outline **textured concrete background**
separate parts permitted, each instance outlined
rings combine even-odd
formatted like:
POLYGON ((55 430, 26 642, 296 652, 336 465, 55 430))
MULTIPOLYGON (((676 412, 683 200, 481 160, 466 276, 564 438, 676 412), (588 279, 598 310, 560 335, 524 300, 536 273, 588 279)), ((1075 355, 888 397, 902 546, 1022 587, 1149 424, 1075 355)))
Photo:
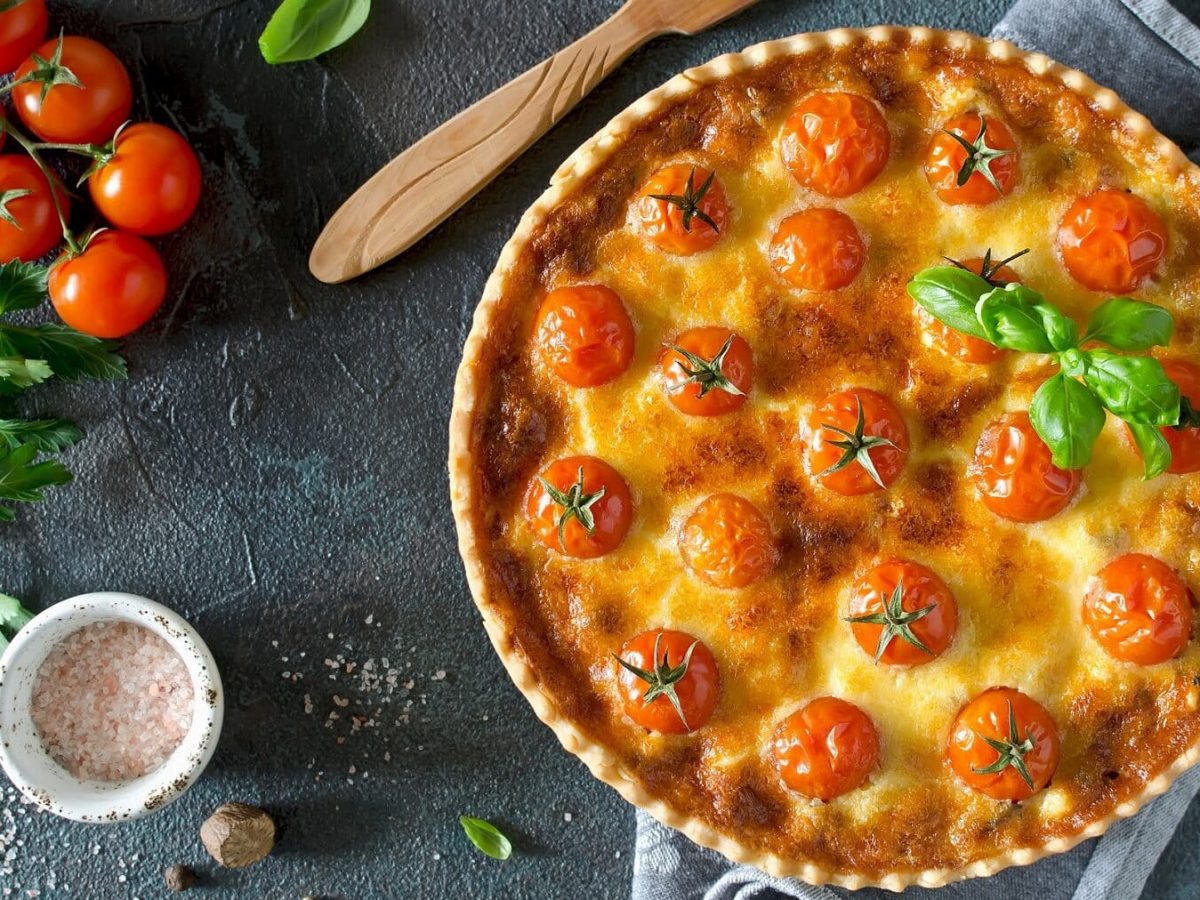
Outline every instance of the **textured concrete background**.
MULTIPOLYGON (((202 157, 207 188, 199 220, 162 244, 173 277, 172 295, 158 320, 127 345, 132 377, 127 383, 38 390, 34 407, 73 417, 90 435, 67 459, 79 479, 0 531, 0 589, 25 597, 35 610, 88 589, 140 592, 178 609, 205 635, 223 670, 228 700, 224 737, 208 774, 184 799, 149 820, 109 827, 73 825, 34 812, 0 789, 0 894, 87 897, 160 897, 162 866, 180 862, 196 866, 211 897, 620 897, 631 876, 633 811, 561 749, 512 687, 479 627, 456 554, 444 470, 452 378, 471 313, 504 240, 562 159, 624 106, 677 71, 748 44, 798 31, 893 22, 989 31, 1007 1, 770 0, 700 38, 661 38, 642 50, 483 194, 399 261, 349 286, 326 288, 309 278, 304 259, 320 225, 352 189, 395 153, 467 104, 580 35, 615 9, 617 0, 378 0, 365 32, 321 61, 273 69, 261 61, 254 42, 274 3, 249 0, 150 0, 86 4, 51 1, 53 28, 92 35, 113 46, 134 73, 139 116, 175 125, 190 136, 202 157), (245 800, 273 809, 284 829, 276 854, 245 872, 219 871, 197 841, 199 823, 226 800, 245 800), (492 818, 516 839, 517 856, 501 865, 476 854, 458 830, 460 812, 492 818)), ((1197 897, 1199 813, 1195 810, 1148 889, 1148 896, 1197 897)))

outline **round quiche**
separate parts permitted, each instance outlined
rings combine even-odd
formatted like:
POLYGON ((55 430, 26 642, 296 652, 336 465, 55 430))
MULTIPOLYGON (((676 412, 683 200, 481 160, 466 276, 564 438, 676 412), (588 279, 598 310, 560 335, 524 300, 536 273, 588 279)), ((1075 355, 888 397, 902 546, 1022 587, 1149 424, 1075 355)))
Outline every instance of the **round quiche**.
POLYGON ((450 438, 451 493, 466 572, 489 635, 514 681, 566 748, 635 804, 704 845, 777 874, 850 886, 938 885, 1058 853, 1133 813, 1200 757, 1200 660, 1192 589, 1200 572, 1200 262, 1200 172, 1143 118, 1082 75, 1002 42, 924 29, 879 28, 803 35, 757 46, 686 72, 635 103, 566 161, 505 248, 476 313, 457 379, 450 438))

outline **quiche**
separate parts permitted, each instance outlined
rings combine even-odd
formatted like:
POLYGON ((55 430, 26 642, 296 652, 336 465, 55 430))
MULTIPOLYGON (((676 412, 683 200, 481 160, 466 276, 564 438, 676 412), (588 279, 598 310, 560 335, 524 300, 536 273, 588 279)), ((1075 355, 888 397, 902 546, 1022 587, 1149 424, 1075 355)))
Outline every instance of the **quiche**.
POLYGON ((1200 570, 1200 370, 1200 171, 1111 92, 1041 56, 959 33, 883 28, 802 35, 757 46, 684 73, 635 103, 565 162, 505 247, 475 315, 457 380, 449 441, 452 499, 466 572, 489 636, 516 684, 566 747, 629 800, 703 845, 776 874, 849 886, 934 886, 1064 851, 1157 796, 1200 755, 1200 642, 1194 639, 1194 586, 1200 570))

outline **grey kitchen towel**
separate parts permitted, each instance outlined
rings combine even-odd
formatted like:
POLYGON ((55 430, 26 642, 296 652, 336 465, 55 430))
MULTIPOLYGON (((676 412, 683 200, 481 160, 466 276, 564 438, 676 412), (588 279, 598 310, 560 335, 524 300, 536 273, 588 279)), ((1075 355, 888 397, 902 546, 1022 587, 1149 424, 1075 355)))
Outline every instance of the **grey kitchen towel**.
MULTIPOLYGON (((1200 29, 1164 0, 1020 0, 993 31, 993 36, 1010 40, 1025 49, 1041 51, 1116 90, 1125 101, 1145 114, 1195 160, 1200 161, 1200 29)), ((1100 839, 1085 842, 1067 853, 1028 866, 1009 869, 990 878, 958 883, 935 891, 910 887, 905 896, 955 900, 1009 900, 1036 896, 1041 900, 1130 900, 1137 897, 1200 786, 1199 767, 1182 776, 1168 792, 1131 819, 1117 823, 1100 839)), ((774 900, 778 898, 829 900, 891 895, 872 890, 851 892, 838 888, 814 887, 795 880, 773 878, 753 868, 734 865, 715 852, 704 849, 638 811, 632 900, 774 900)))

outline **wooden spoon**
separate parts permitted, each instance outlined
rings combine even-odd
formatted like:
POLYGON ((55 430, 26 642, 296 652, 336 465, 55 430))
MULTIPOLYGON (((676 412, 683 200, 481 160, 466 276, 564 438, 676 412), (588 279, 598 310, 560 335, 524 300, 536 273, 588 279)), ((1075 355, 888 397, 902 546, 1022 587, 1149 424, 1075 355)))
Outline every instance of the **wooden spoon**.
POLYGON ((753 4, 757 0, 628 0, 610 19, 554 56, 485 97, 408 148, 361 186, 329 220, 313 247, 309 261, 311 273, 325 283, 340 283, 372 269, 407 249, 466 202, 564 116, 575 105, 635 49, 654 36, 669 32, 696 33, 753 4))

